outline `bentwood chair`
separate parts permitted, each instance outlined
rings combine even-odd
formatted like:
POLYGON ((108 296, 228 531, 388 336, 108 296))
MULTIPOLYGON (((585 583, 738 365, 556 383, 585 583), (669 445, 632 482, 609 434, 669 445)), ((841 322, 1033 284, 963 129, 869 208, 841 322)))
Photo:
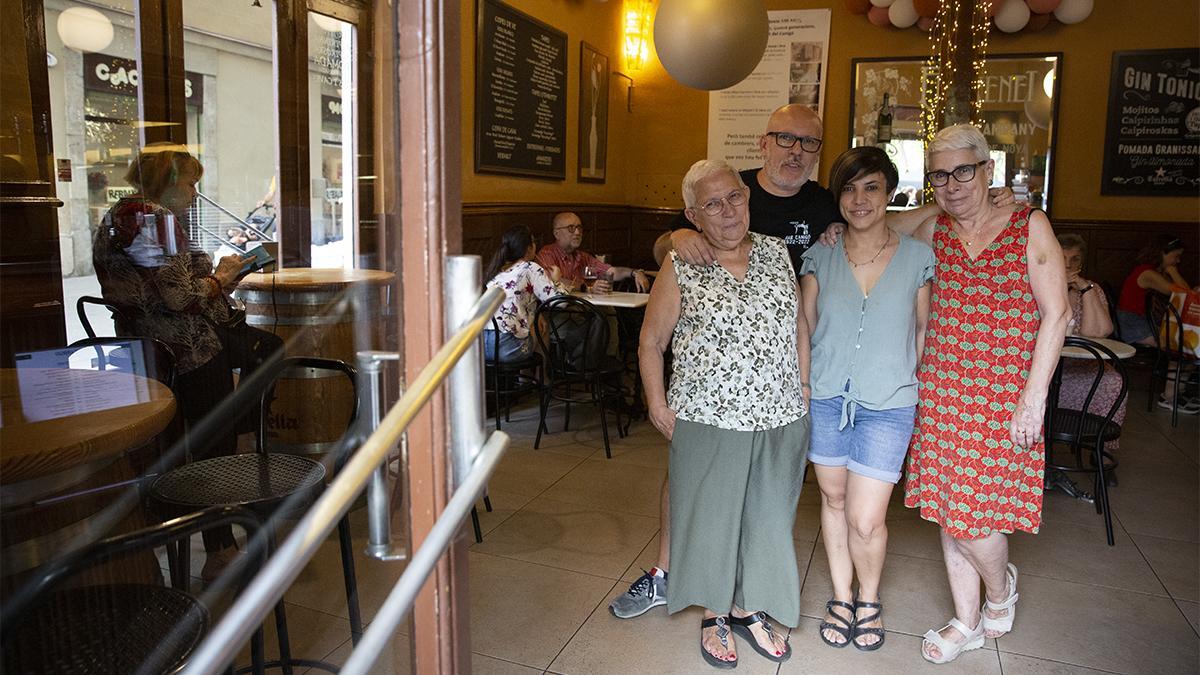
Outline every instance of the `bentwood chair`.
MULTIPOLYGON (((188 593, 186 587, 163 586, 161 577, 140 582, 98 583, 83 576, 105 564, 119 564, 131 555, 172 544, 210 527, 236 524, 246 530, 254 554, 239 564, 243 573, 229 579, 240 587, 245 580, 245 563, 253 561, 259 567, 264 560, 262 546, 257 544, 258 519, 247 511, 229 507, 207 509, 140 530, 103 539, 47 565, 25 585, 15 590, 5 603, 0 615, 3 673, 177 673, 209 631, 209 615, 206 605, 188 593)), ((263 635, 261 629, 253 635, 252 648, 260 672, 263 666, 263 635)))
POLYGON ((569 428, 571 403, 591 403, 599 407, 606 457, 611 458, 607 411, 610 407, 615 414, 619 438, 625 437, 620 417, 624 401, 624 390, 621 382, 624 368, 618 359, 607 354, 610 335, 607 316, 591 303, 575 296, 560 295, 540 303, 534 323, 534 333, 546 362, 546 379, 540 400, 539 425, 534 447, 538 448, 544 431, 548 432, 545 421, 550 404, 555 400, 564 404, 564 432, 569 428))
POLYGON ((89 337, 73 343, 67 347, 75 351, 67 358, 73 369, 83 365, 88 369, 125 372, 152 378, 173 389, 176 375, 176 358, 170 347, 160 340, 147 337, 89 337))
MULTIPOLYGON (((501 411, 503 410, 505 421, 510 421, 509 417, 513 401, 524 393, 541 391, 544 385, 542 358, 540 354, 533 353, 517 361, 501 362, 499 356, 499 339, 495 339, 491 350, 485 350, 485 393, 490 394, 497 430, 501 430, 501 411)), ((498 337, 500 333, 498 321, 493 317, 491 321, 492 329, 498 337)))
POLYGON ((86 309, 88 305, 94 305, 106 308, 111 314, 112 319, 116 323, 127 323, 127 318, 123 311, 115 305, 104 299, 92 296, 81 296, 76 303, 77 314, 81 324, 86 334, 90 338, 96 338, 97 336, 88 317, 86 309))
POLYGON ((1172 427, 1178 426, 1179 404, 1181 397, 1181 382, 1185 380, 1185 368, 1197 366, 1197 359, 1183 351, 1184 339, 1183 323, 1178 310, 1170 303, 1170 296, 1148 290, 1146 294, 1145 316, 1155 341, 1156 347, 1148 391, 1147 410, 1153 411, 1157 397, 1169 381, 1174 381, 1172 403, 1172 427))
POLYGON ((1108 545, 1114 545, 1111 510, 1108 493, 1109 482, 1119 462, 1105 448, 1106 444, 1120 438, 1122 428, 1112 421, 1128 393, 1128 381, 1123 365, 1113 352, 1103 345, 1081 337, 1067 336, 1063 347, 1076 347, 1087 352, 1087 358, 1071 358, 1072 361, 1087 363, 1093 378, 1080 410, 1064 409, 1058 405, 1058 394, 1061 386, 1062 366, 1068 357, 1061 358, 1051 385, 1050 400, 1053 405, 1047 412, 1045 428, 1046 450, 1046 472, 1093 473, 1094 490, 1093 495, 1097 513, 1103 515, 1108 545), (1108 410, 1093 411, 1092 402, 1108 369, 1117 373, 1120 379, 1120 391, 1108 410), (1068 456, 1062 460, 1057 459, 1056 448, 1067 452, 1068 456))
MULTIPOLYGON (((306 457, 266 451, 267 423, 275 382, 292 368, 308 368, 332 371, 349 379, 354 396, 347 411, 347 429, 351 428, 358 415, 357 370, 342 361, 315 357, 292 357, 271 360, 261 366, 244 386, 261 388, 261 407, 256 452, 208 458, 181 466, 160 476, 150 485, 149 498, 167 515, 186 513, 214 506, 234 506, 247 509, 259 516, 265 524, 269 549, 274 550, 274 522, 298 517, 314 503, 325 487, 326 468, 319 462, 306 457)), ((362 621, 359 605, 349 519, 345 515, 337 525, 352 641, 356 644, 362 635, 362 621)), ((292 658, 282 600, 276 607, 275 614, 279 638, 280 659, 268 667, 314 667, 328 670, 334 667, 322 662, 292 658)), ((189 546, 182 542, 170 556, 174 573, 186 577, 189 566, 189 546)), ((334 473, 340 470, 349 457, 348 433, 334 456, 334 473)))

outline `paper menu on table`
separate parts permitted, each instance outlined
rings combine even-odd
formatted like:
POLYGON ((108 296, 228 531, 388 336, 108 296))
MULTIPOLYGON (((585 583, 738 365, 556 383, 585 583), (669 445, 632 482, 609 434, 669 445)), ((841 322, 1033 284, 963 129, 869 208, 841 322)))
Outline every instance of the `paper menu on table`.
POLYGON ((105 361, 110 369, 103 372, 79 367, 79 359, 86 359, 86 366, 100 359, 93 348, 67 348, 15 354, 22 415, 29 423, 94 412, 138 404, 150 400, 149 383, 145 378, 131 375, 145 375, 145 363, 139 343, 132 342, 101 348, 105 353, 105 361))

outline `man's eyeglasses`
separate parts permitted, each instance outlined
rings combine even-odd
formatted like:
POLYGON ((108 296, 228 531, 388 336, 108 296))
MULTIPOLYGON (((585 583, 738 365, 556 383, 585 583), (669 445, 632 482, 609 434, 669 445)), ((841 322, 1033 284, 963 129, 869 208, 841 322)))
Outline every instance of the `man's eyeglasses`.
POLYGON ((808 136, 799 136, 785 132, 767 132, 766 135, 774 137, 777 145, 783 148, 791 148, 799 141, 802 150, 811 153, 815 153, 820 150, 822 143, 822 139, 808 136))
POLYGON ((739 189, 730 193, 723 198, 711 199, 700 205, 699 209, 709 216, 716 216, 722 212, 726 203, 732 207, 737 207, 745 203, 747 198, 744 189, 739 189))
POLYGON ((557 231, 562 230, 566 230, 575 233, 581 233, 583 230, 583 226, 580 224, 572 224, 570 225, 565 225, 554 228, 556 232, 557 231))
POLYGON ((973 164, 965 164, 956 167, 949 172, 945 171, 933 171, 925 173, 925 178, 933 187, 942 187, 947 184, 951 175, 958 183, 966 183, 971 181, 975 176, 977 168, 987 163, 988 160, 982 160, 973 164))

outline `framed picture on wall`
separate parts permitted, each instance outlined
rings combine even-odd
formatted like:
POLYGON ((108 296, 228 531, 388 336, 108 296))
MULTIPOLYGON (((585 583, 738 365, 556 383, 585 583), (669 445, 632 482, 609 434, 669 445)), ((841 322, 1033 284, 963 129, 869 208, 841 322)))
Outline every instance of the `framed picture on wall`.
MULTIPOLYGON (((1050 212, 1058 96, 1062 57, 1061 53, 989 55, 982 90, 982 131, 987 139, 996 168, 993 186, 1010 186, 1019 199, 1050 212)), ((926 75, 924 57, 853 59, 850 111, 850 146, 875 145, 885 148, 900 172, 900 184, 892 208, 911 208, 923 203, 924 145, 920 133, 922 90, 926 75)))
POLYGON ((609 78, 609 58, 587 43, 581 41, 580 57, 578 171, 578 182, 604 183, 606 176, 606 160, 609 78))

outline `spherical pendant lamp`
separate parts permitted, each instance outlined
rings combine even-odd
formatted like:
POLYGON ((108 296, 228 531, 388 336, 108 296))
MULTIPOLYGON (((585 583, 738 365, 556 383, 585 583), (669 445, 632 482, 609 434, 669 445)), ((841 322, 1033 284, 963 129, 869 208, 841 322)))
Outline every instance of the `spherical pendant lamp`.
POLYGON ((656 13, 654 25, 654 39, 658 57, 669 74, 681 83, 697 89, 716 90, 727 88, 745 79, 760 62, 768 40, 769 26, 767 12, 762 0, 663 0, 656 13))

